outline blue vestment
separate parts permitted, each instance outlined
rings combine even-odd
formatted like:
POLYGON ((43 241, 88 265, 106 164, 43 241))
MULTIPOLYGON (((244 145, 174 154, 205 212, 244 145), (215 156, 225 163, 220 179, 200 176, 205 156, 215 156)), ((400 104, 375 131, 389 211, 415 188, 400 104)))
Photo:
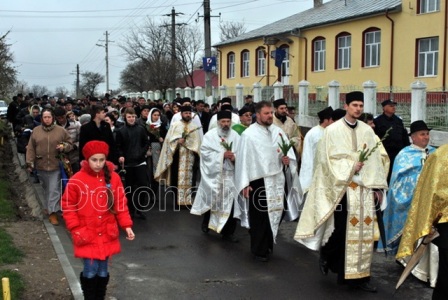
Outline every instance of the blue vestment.
MULTIPOLYGON (((402 149, 396 157, 394 163, 389 188, 387 195, 387 206, 383 213, 383 219, 385 227, 385 231, 388 253, 395 255, 398 249, 404 225, 406 221, 409 210, 418 178, 422 170, 424 162, 429 154, 435 151, 435 147, 427 146, 425 150, 414 145, 410 145, 402 149)), ((383 249, 384 246, 380 240, 378 244, 378 249, 383 249)))

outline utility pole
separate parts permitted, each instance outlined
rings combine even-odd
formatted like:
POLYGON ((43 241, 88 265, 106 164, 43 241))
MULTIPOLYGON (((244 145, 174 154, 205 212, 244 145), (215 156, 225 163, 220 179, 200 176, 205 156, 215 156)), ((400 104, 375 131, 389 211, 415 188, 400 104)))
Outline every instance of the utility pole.
POLYGON ((79 64, 77 64, 76 75, 76 98, 79 98, 80 96, 80 77, 79 64))
POLYGON ((107 30, 105 33, 106 38, 105 41, 103 40, 99 40, 102 42, 105 42, 105 45, 100 44, 96 44, 97 46, 104 47, 105 49, 106 54, 105 58, 106 66, 106 93, 108 93, 110 92, 109 87, 109 72, 108 47, 109 42, 113 42, 114 41, 109 41, 108 37, 109 35, 107 30))
MULTIPOLYGON (((203 14, 204 22, 204 53, 207 58, 211 57, 211 17, 220 17, 220 13, 219 16, 211 16, 210 1, 211 0, 204 0, 203 4, 204 8, 204 16, 203 14)), ((212 95, 212 72, 206 70, 205 75, 205 96, 208 97, 212 95)))
MULTIPOLYGON (((173 99, 175 98, 174 91, 175 93, 176 85, 176 75, 177 71, 176 64, 177 59, 176 52, 176 25, 178 26, 183 25, 187 25, 184 23, 180 23, 176 24, 175 16, 183 15, 183 13, 176 13, 174 8, 173 6, 171 13, 172 14, 167 14, 163 16, 171 16, 171 71, 173 75, 172 77, 173 79, 172 85, 173 93, 173 99)), ((163 26, 166 27, 168 26, 163 26)))
POLYGON ((76 98, 79 98, 80 96, 80 77, 79 64, 77 64, 76 67, 76 73, 71 72, 70 74, 72 74, 70 75, 76 74, 76 84, 75 82, 76 88, 76 98))

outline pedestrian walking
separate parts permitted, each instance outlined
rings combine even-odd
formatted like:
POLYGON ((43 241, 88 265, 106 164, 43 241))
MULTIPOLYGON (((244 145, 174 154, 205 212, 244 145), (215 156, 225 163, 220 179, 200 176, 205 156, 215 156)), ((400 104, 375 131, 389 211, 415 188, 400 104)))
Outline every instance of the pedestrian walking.
POLYGON ((126 238, 133 241, 135 237, 132 227, 133 223, 130 217, 122 183, 118 174, 114 172, 114 165, 106 160, 109 150, 107 143, 100 141, 88 141, 82 149, 85 160, 81 162, 81 170, 70 178, 62 198, 62 206, 66 227, 71 233, 75 257, 83 259, 84 265, 83 270, 80 276, 81 286, 84 294, 84 298, 89 300, 105 298, 107 286, 109 281, 108 260, 111 256, 121 251, 119 239, 119 226, 126 231, 126 238))

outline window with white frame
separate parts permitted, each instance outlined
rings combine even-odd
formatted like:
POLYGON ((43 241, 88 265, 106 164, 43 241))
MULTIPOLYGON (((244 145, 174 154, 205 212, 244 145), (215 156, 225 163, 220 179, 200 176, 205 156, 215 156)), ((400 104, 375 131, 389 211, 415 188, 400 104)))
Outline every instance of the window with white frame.
POLYGON ((375 67, 380 65, 380 58, 381 36, 381 31, 377 30, 378 31, 372 31, 366 32, 364 38, 365 42, 364 55, 364 66, 367 67, 375 67))
POLYGON ((324 71, 325 69, 325 63, 326 47, 326 43, 325 39, 322 38, 314 40, 313 45, 314 55, 313 70, 316 71, 324 71))
POLYGON ((418 13, 421 14, 429 13, 433 12, 440 11, 440 0, 417 0, 419 1, 418 6, 418 13))
POLYGON ((232 52, 228 54, 228 78, 235 78, 235 54, 232 52))
POLYGON ((242 72, 241 76, 244 77, 249 77, 250 58, 250 52, 246 50, 242 52, 242 72))
POLYGON ((432 76, 436 76, 438 73, 438 68, 439 40, 437 36, 432 38, 426 38, 417 40, 418 65, 417 76, 419 77, 432 76))
POLYGON ((337 45, 338 49, 337 56, 337 69, 350 69, 351 65, 351 35, 342 35, 337 38, 337 45))
POLYGON ((258 50, 257 48, 257 66, 256 75, 258 76, 262 76, 266 74, 266 56, 265 52, 263 48, 259 48, 258 50))

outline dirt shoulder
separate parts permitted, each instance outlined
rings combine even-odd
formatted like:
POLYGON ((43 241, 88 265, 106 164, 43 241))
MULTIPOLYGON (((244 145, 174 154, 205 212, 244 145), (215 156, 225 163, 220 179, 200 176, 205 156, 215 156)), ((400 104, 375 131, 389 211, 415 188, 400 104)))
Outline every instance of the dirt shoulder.
POLYGON ((10 188, 9 199, 13 202, 16 212, 16 217, 13 221, 1 222, 0 225, 13 237, 13 241, 16 247, 22 250, 25 256, 22 262, 15 264, 0 266, 2 270, 12 270, 18 272, 23 278, 26 285, 24 294, 21 299, 27 300, 28 299, 73 299, 69 286, 48 234, 42 221, 40 215, 36 214, 36 203, 33 204, 29 193, 33 191, 32 184, 24 172, 19 165, 14 163, 15 160, 10 141, 6 140, 0 147, 0 180, 7 181, 10 188))

